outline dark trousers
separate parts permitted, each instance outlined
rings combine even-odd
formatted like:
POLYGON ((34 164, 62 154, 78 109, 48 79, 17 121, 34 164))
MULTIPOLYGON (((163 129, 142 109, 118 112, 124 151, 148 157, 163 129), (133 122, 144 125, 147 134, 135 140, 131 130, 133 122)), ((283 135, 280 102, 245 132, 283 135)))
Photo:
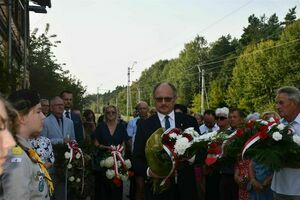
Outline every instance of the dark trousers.
POLYGON ((238 200, 238 186, 235 182, 234 179, 234 175, 232 174, 221 174, 220 179, 220 188, 219 186, 220 192, 220 200, 238 200))
POLYGON ((112 181, 107 179, 102 173, 98 172, 96 172, 95 175, 95 199, 98 200, 122 200, 123 190, 123 185, 122 183, 120 187, 115 186, 112 182, 112 181))
POLYGON ((151 182, 147 182, 145 185, 145 199, 148 200, 178 200, 178 195, 176 195, 176 194, 178 190, 176 190, 176 186, 173 180, 169 188, 166 190, 159 194, 154 194, 152 188, 152 184, 151 182))
POLYGON ((220 177, 219 172, 215 171, 212 172, 212 173, 205 176, 205 188, 206 192, 205 195, 205 199, 210 200, 219 200, 220 198, 219 187, 220 177))

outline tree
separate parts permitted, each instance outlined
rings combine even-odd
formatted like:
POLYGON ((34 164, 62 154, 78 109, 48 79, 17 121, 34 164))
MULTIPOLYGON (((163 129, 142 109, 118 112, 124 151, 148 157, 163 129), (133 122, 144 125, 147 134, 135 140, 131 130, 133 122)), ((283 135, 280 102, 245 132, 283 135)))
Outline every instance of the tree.
POLYGON ((38 29, 35 29, 31 34, 30 38, 29 51, 30 81, 31 88, 36 90, 40 93, 41 97, 49 99, 60 94, 60 92, 67 89, 74 93, 74 107, 80 109, 84 106, 85 102, 83 96, 86 90, 82 85, 81 81, 77 80, 76 78, 71 76, 67 70, 63 70, 63 64, 58 64, 52 49, 58 44, 62 42, 58 41, 51 41, 57 38, 56 34, 49 35, 50 24, 47 24, 43 34, 38 35, 38 29))
POLYGON ((289 10, 284 19, 285 21, 284 20, 283 24, 288 25, 294 22, 295 22, 296 18, 297 20, 296 11, 296 6, 290 9, 289 10))
POLYGON ((275 95, 275 91, 280 87, 286 85, 293 85, 299 88, 300 74, 299 70, 300 60, 299 56, 300 48, 299 40, 300 36, 300 19, 298 21, 286 27, 280 36, 278 41, 269 40, 248 46, 238 59, 233 72, 233 77, 228 89, 227 102, 229 104, 250 111, 265 111, 273 108, 275 95))

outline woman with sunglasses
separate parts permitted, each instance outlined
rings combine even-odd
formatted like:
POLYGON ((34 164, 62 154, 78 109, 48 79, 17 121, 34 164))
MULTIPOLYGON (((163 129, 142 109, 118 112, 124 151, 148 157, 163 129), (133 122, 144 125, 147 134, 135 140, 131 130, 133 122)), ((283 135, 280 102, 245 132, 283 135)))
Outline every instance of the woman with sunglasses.
MULTIPOLYGON (((126 128, 119 120, 118 113, 118 109, 112 105, 108 105, 104 111, 104 121, 99 124, 96 129, 93 135, 94 139, 94 145, 98 148, 99 152, 97 154, 97 160, 101 161, 104 154, 109 153, 111 149, 111 145, 115 146, 119 145, 123 145, 127 142, 129 138, 127 133, 126 128)), ((107 179, 105 173, 105 169, 100 168, 99 162, 95 162, 99 164, 97 172, 95 174, 95 195, 96 199, 117 200, 122 199, 123 185, 118 187, 114 185, 111 181, 107 179)))
POLYGON ((41 111, 41 107, 39 95, 34 91, 26 89, 24 90, 20 90, 12 94, 9 98, 10 101, 14 107, 18 112, 18 126, 14 135, 17 145, 9 152, 9 156, 5 164, 4 171, 1 177, 1 184, 3 188, 3 199, 16 200, 46 200, 50 199, 49 191, 53 189, 52 181, 41 159, 29 143, 28 140, 32 135, 41 132, 43 123, 44 115, 41 111))
POLYGON ((229 129, 230 127, 228 118, 229 110, 227 107, 222 107, 224 108, 217 108, 215 112, 216 114, 216 120, 218 127, 219 125, 220 131, 224 131, 229 129))

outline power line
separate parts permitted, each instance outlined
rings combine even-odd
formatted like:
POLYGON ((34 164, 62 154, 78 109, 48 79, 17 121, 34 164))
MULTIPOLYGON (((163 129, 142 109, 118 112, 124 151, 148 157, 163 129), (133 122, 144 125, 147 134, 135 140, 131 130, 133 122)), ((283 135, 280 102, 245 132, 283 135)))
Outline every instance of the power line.
MULTIPOLYGON (((245 7, 253 1, 254 0, 250 0, 248 1, 244 4, 243 4, 239 7, 230 12, 219 19, 210 24, 198 32, 197 34, 199 34, 213 27, 217 24, 224 20, 226 18, 230 16, 241 9, 245 7)), ((171 50, 176 49, 174 48, 178 46, 182 44, 178 44, 174 45, 174 46, 162 51, 156 55, 153 55, 143 59, 139 60, 139 62, 144 62, 153 58, 157 56, 158 55, 164 54, 165 53, 171 50)))
MULTIPOLYGON (((206 69, 206 72, 209 72, 213 70, 214 69, 221 68, 222 66, 223 65, 219 65, 217 66, 216 66, 212 68, 206 69)), ((298 54, 300 55, 300 52, 296 52, 298 53, 288 54, 285 56, 288 57, 295 55, 299 55, 298 54)), ((198 72, 194 73, 189 73, 185 75, 197 75, 200 73, 198 72)), ((226 75, 225 72, 229 72, 233 70, 231 69, 227 70, 221 72, 223 73, 220 73, 226 75)), ((195 82, 197 78, 195 76, 194 80, 195 78, 195 82)), ((191 80, 193 80, 192 78, 191 80)))
MULTIPOLYGON (((225 54, 218 56, 218 57, 207 60, 206 62, 212 62, 219 59, 220 58, 221 58, 236 52, 238 50, 236 49, 231 51, 230 51, 225 54)), ((269 35, 264 38, 262 39, 264 40, 258 41, 254 44, 258 44, 262 42, 263 41, 265 41, 273 37, 274 36, 275 36, 279 33, 275 32, 274 33, 269 35)), ((270 19, 270 16, 269 18, 267 17, 263 18, 266 20, 262 22, 264 22, 270 19)), ((277 28, 281 28, 280 26, 277 28)))
MULTIPOLYGON (((209 62, 204 64, 199 64, 198 66, 202 67, 204 66, 208 66, 213 64, 222 63, 222 62, 236 59, 240 57, 245 57, 253 55, 259 52, 267 51, 272 49, 281 47, 285 45, 290 45, 299 41, 300 41, 300 39, 296 39, 283 43, 281 43, 277 45, 263 49, 256 50, 250 53, 244 54, 239 55, 231 58, 226 59, 213 62, 209 62)), ((217 66, 215 67, 214 67, 206 69, 208 71, 217 68, 221 67, 222 66, 217 66)), ((185 71, 189 71, 194 68, 192 67, 191 67, 187 69, 189 70, 185 70, 185 71)), ((197 73, 193 73, 193 74, 197 74, 200 72, 195 72, 197 73)), ((190 75, 192 75, 191 73, 190 75)))

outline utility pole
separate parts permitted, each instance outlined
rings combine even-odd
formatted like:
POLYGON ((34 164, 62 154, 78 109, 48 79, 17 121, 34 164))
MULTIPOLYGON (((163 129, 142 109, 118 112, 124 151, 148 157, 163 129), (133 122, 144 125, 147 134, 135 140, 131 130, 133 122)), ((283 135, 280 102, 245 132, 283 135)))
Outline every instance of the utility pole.
POLYGON ((204 69, 202 69, 202 73, 201 74, 202 78, 201 85, 201 114, 204 114, 204 93, 205 85, 205 81, 204 77, 205 73, 204 69))
POLYGON ((132 112, 132 107, 131 96, 130 81, 130 77, 131 71, 133 68, 133 66, 138 62, 134 61, 131 67, 128 67, 128 71, 127 73, 128 77, 127 88, 127 110, 126 108, 127 112, 126 111, 127 115, 127 119, 129 116, 132 112))
POLYGON ((138 85, 137 91, 138 89, 138 93, 137 96, 138 94, 137 98, 137 102, 138 104, 141 100, 141 92, 139 87, 138 85))

